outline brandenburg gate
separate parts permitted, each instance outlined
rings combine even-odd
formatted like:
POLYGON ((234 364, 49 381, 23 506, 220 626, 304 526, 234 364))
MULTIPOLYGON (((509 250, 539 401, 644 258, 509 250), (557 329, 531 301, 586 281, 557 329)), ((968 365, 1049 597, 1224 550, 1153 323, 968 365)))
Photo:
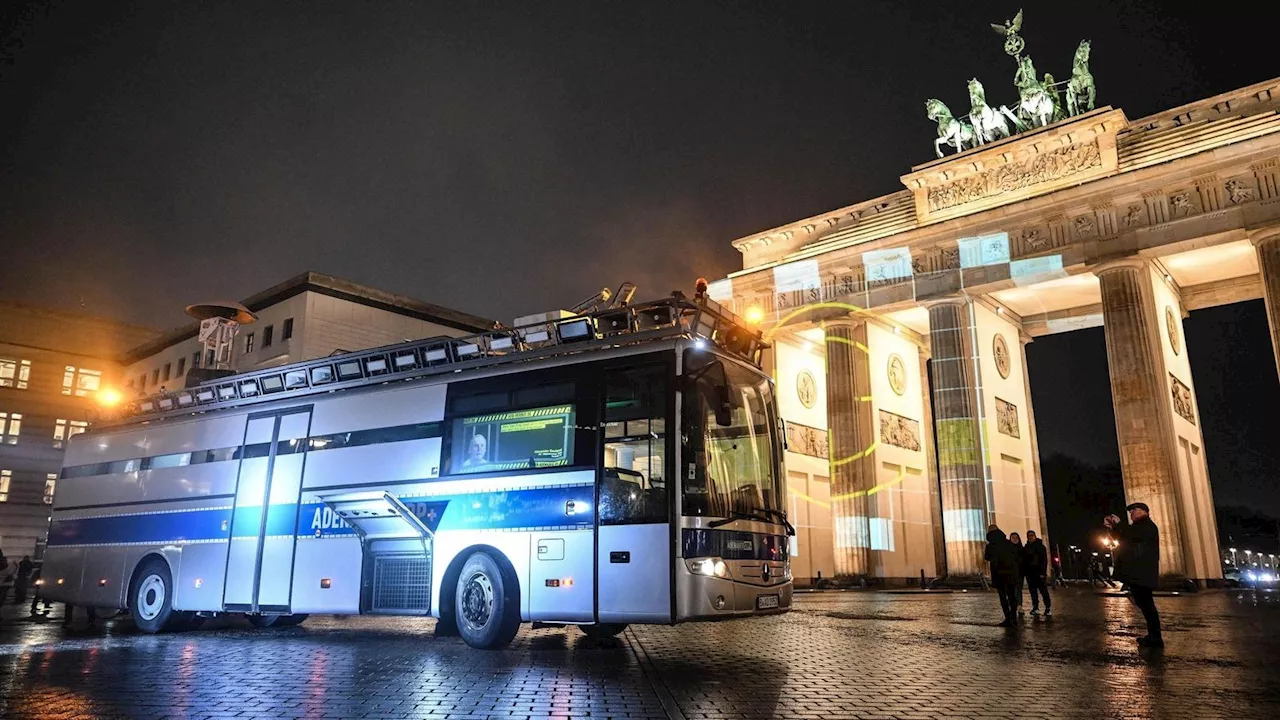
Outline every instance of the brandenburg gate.
POLYGON ((792 569, 799 580, 836 577, 903 585, 923 575, 965 582, 982 574, 986 527, 994 522, 1007 531, 1047 530, 1025 345, 1042 335, 1103 326, 1126 499, 1148 503, 1161 530, 1161 571, 1168 579, 1211 583, 1222 578, 1216 521, 1182 320, 1197 309, 1265 297, 1273 345, 1280 358, 1280 78, 1131 121, 1121 108, 1094 107, 1087 42, 1081 44, 1070 83, 1039 82, 1013 26, 1005 48, 1017 63, 1017 109, 987 107, 981 83, 969 83, 974 112, 957 121, 937 99, 928 102, 929 118, 938 122, 938 151, 950 146, 954 154, 915 167, 901 178, 905 189, 738 239, 744 269, 711 284, 710 295, 762 327, 774 347, 768 356, 787 430, 788 511, 798 530, 792 569))

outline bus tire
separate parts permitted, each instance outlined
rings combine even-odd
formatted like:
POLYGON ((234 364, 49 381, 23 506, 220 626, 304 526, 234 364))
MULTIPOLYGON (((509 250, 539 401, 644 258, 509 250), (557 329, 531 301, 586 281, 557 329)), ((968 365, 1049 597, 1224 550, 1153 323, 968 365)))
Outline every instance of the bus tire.
POLYGON ((172 577, 167 563, 157 557, 151 557, 144 561, 136 573, 130 587, 129 600, 129 609, 135 625, 140 630, 147 633, 158 633, 165 629, 170 622, 174 613, 172 606, 173 588, 172 577))
POLYGON ((275 623, 275 626, 280 627, 287 627, 300 625, 308 619, 309 615, 307 614, 293 614, 289 615, 279 616, 275 623))
POLYGON ((284 616, 276 614, 253 614, 245 616, 249 623, 256 628, 267 628, 279 625, 284 616))
POLYGON ((496 649, 508 645, 516 635, 520 622, 519 589, 513 573, 503 567, 488 552, 478 551, 468 557, 459 575, 455 595, 455 616, 459 634, 469 646, 479 649, 496 649))
POLYGON ((591 625, 578 625, 579 629, 590 638, 598 640, 602 640, 616 637, 624 631, 629 625, 621 623, 598 623, 591 625))

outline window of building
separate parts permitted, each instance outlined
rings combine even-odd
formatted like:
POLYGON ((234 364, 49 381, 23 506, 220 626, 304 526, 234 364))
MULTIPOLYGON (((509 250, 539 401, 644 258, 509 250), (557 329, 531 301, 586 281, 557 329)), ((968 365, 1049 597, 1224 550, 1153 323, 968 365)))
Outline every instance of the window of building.
POLYGON ((47 473, 46 477, 44 493, 44 503, 52 505, 53 501, 56 483, 58 477, 56 473, 47 473))
POLYGON ((166 363, 163 367, 162 377, 164 381, 170 380, 171 376, 171 363, 166 363))
POLYGON ((248 333, 245 338, 244 352, 247 354, 254 351, 255 337, 255 333, 248 333))
POLYGON ((7 502, 9 498, 10 487, 12 478, 12 470, 0 470, 0 502, 7 502))
POLYGON ((67 395, 84 396, 97 391, 101 388, 102 372, 85 368, 77 368, 73 366, 65 366, 62 394, 67 395))
POLYGON ((192 354, 191 361, 191 367, 194 368, 200 367, 201 352, 197 351, 192 354))
POLYGON ((54 432, 54 446, 59 448, 64 447, 66 442, 75 435, 85 432, 88 428, 87 421, 69 420, 60 418, 56 420, 54 432))
POLYGON ((146 378, 146 374, 144 371, 139 377, 137 385, 139 389, 145 389, 147 382, 146 378))
POLYGON ((180 377, 185 374, 186 368, 186 357, 184 356, 178 360, 176 375, 180 377))
POLYGON ((31 370, 31 361, 0 358, 0 387, 8 387, 18 389, 27 389, 31 370))
POLYGON ((288 318, 284 320, 282 331, 282 340, 286 341, 290 339, 293 333, 294 319, 292 318, 288 318))
POLYGON ((16 444, 19 436, 22 422, 22 415, 18 413, 8 413, 0 412, 0 443, 9 444, 16 444))
POLYGON ((135 384, 135 380, 131 379, 126 382, 126 387, 130 388, 134 388, 135 384))
POLYGON ((158 367, 152 371, 152 375, 151 380, 152 385, 156 385, 159 383, 159 379, 160 371, 158 367))
POLYGON ((269 325, 264 328, 262 332, 262 347, 266 348, 271 346, 273 342, 274 327, 269 325))
POLYGON ((213 368, 215 365, 215 351, 211 349, 206 351, 205 357, 205 361, 203 367, 209 368, 213 368))

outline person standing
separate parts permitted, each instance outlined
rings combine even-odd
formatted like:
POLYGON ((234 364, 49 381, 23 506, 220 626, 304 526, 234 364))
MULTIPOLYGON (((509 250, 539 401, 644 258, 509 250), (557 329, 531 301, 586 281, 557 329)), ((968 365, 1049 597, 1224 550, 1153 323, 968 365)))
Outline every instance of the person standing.
POLYGON ((990 564, 992 583, 999 596, 1004 617, 1000 627, 1011 627, 1016 624, 1017 610, 1014 600, 1014 589, 1019 577, 1019 557, 1017 548, 1009 541, 1004 533, 995 525, 990 525, 987 535, 987 546, 983 556, 990 564))
POLYGON ((1046 617, 1051 615, 1051 602, 1047 586, 1048 554, 1046 546, 1033 530, 1027 530, 1027 543, 1023 551, 1022 573, 1026 581, 1031 600, 1031 615, 1039 615, 1039 600, 1043 596, 1046 617))
POLYGON ((14 604, 20 604, 25 603, 27 594, 28 585, 30 581, 32 571, 34 566, 29 556, 23 556, 22 560, 18 563, 15 582, 15 593, 14 604))
POLYGON ((1120 536, 1116 556, 1115 574, 1120 581, 1128 586, 1130 599, 1143 614, 1147 628, 1147 635, 1138 639, 1138 644, 1147 647, 1164 647, 1159 615, 1153 599, 1153 592, 1158 585, 1159 573, 1159 530, 1149 514, 1149 508, 1145 503, 1135 502, 1126 507, 1130 522, 1122 526, 1120 518, 1113 514, 1104 518, 1104 524, 1109 530, 1118 531, 1120 536))
POLYGON ((1023 564, 1025 547, 1020 536, 1016 531, 1009 535, 1009 541, 1014 545, 1017 550, 1018 556, 1018 576, 1015 585, 1014 597, 1018 616, 1023 616, 1023 587, 1024 583, 1023 570, 1023 564))

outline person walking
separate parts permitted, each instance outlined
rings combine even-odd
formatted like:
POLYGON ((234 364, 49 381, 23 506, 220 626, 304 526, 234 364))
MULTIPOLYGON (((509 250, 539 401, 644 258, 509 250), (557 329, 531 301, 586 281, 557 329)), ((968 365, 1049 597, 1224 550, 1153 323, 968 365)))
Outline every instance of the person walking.
POLYGON ((1150 517, 1149 508, 1145 503, 1135 502, 1126 507, 1130 522, 1124 525, 1119 517, 1113 514, 1104 518, 1104 524, 1108 529, 1120 533, 1119 546, 1116 550, 1115 576, 1129 588, 1129 598, 1142 613, 1147 627, 1147 635, 1138 639, 1138 644, 1147 647, 1164 647, 1159 615, 1153 599, 1153 592, 1158 585, 1159 573, 1159 529, 1150 517))
POLYGON ((1018 577, 1015 584, 1014 598, 1018 616, 1024 615, 1023 608, 1023 587, 1024 583, 1023 568, 1023 563, 1025 547, 1020 536, 1016 531, 1009 534, 1009 541, 1014 545, 1017 550, 1018 556, 1018 577))
POLYGON ((22 604, 26 602, 28 586, 34 566, 29 556, 23 556, 22 560, 18 563, 15 578, 15 591, 14 604, 22 604))
POLYGON ((1051 615, 1051 602, 1046 581, 1049 560, 1047 548, 1033 530, 1027 530, 1027 543, 1023 551, 1022 573, 1026 580, 1031 600, 1031 615, 1035 616, 1039 614, 1039 600, 1043 596, 1046 617, 1051 615))
POLYGON ((987 544, 984 554, 985 560, 990 563, 991 579, 1000 599, 1004 620, 1000 623, 1000 627, 1011 627, 1016 624, 1017 610, 1014 600, 1014 589, 1019 577, 1019 559, 1018 550, 1007 538, 1004 532, 995 525, 990 525, 987 535, 987 544))
POLYGON ((1053 584, 1057 587, 1066 587, 1067 585, 1063 573, 1063 568, 1059 549, 1055 547, 1055 551, 1052 556, 1052 568, 1053 584))

